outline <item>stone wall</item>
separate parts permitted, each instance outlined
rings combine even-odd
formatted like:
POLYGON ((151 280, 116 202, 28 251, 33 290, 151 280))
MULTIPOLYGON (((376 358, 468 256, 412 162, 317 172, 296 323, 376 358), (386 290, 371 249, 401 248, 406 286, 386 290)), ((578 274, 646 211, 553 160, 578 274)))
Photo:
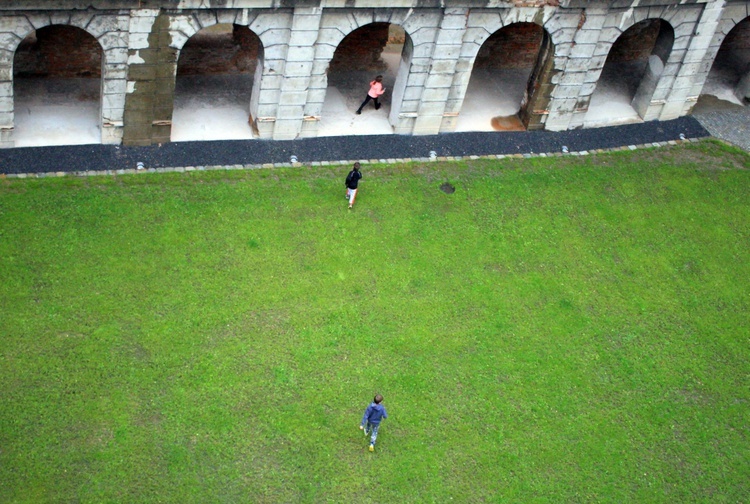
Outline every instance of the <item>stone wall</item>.
MULTIPOLYGON (((533 64, 534 68, 521 114, 527 127, 560 130, 582 127, 589 103, 607 58, 640 58, 653 47, 653 30, 658 23, 667 24, 674 33, 663 55, 663 70, 640 100, 643 120, 671 119, 687 113, 697 99, 711 65, 725 38, 734 26, 750 16, 750 0, 617 1, 595 0, 528 1, 500 0, 395 0, 386 6, 375 0, 7 0, 0 4, 0 146, 13 146, 13 63, 19 47, 17 72, 44 72, 44 65, 30 61, 28 47, 20 44, 27 36, 46 27, 74 26, 88 33, 101 49, 102 107, 101 125, 103 142, 146 145, 169 141, 176 73, 245 72, 255 67, 250 112, 261 137, 275 139, 315 136, 327 89, 329 68, 362 60, 371 64, 387 39, 389 23, 404 29, 404 50, 393 92, 389 119, 395 133, 430 134, 454 130, 474 64, 533 64), (235 25, 233 37, 207 35, 215 25, 235 25), (630 39, 617 44, 622 34, 630 39)), ((57 60, 66 45, 71 46, 70 40, 50 51, 48 61, 57 60)), ((747 37, 746 30, 736 37, 739 42, 747 37)), ((82 62, 85 53, 69 59, 82 62)))

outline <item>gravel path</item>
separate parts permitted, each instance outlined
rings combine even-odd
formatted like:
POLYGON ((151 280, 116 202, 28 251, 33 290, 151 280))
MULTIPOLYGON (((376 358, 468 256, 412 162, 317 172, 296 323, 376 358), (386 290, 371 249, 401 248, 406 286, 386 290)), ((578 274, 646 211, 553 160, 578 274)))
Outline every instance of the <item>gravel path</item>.
POLYGON ((228 165, 258 165, 270 163, 288 163, 294 154, 301 163, 344 160, 426 158, 432 150, 439 156, 454 156, 544 153, 558 153, 564 145, 572 152, 678 140, 681 134, 688 138, 698 138, 710 135, 694 117, 686 116, 675 120, 560 132, 539 131, 527 132, 472 132, 422 136, 385 135, 371 136, 322 137, 287 141, 251 140, 176 142, 155 146, 141 147, 89 145, 0 149, 0 174, 94 171, 129 169, 135 168, 137 162, 143 162, 146 168, 228 165))
POLYGON ((712 136, 726 141, 750 152, 750 107, 738 105, 717 99, 710 95, 702 95, 691 114, 712 136))

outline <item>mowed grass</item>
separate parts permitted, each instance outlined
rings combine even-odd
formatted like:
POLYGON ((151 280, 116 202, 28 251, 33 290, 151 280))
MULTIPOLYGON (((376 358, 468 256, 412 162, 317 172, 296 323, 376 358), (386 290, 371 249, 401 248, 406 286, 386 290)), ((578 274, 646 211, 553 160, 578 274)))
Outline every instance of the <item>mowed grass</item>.
POLYGON ((366 166, 355 210, 347 211, 343 183, 348 166, 333 167, 56 179, 0 180, 0 502, 617 502, 747 502, 750 498, 750 356, 748 320, 750 309, 750 157, 713 141, 679 147, 565 158, 366 166), (388 413, 373 454, 358 428, 363 410, 376 392, 383 393, 388 413), (457 189, 449 196, 438 189, 446 181, 457 189))

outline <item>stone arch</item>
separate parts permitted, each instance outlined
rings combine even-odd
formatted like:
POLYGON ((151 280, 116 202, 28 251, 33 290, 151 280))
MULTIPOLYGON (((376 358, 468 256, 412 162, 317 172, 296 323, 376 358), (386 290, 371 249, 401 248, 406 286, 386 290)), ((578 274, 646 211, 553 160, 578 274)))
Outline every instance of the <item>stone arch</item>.
POLYGON ((394 96, 393 91, 397 83, 404 83, 409 69, 408 65, 413 45, 409 36, 400 26, 385 22, 374 22, 362 26, 352 31, 340 41, 329 62, 325 75, 327 85, 326 100, 321 110, 321 119, 319 135, 364 134, 393 133, 393 128, 389 121, 388 116, 394 96), (378 103, 384 109, 380 113, 372 114, 370 108, 365 109, 362 117, 356 117, 354 112, 361 103, 367 92, 369 82, 377 75, 384 75, 383 83, 387 92, 378 103), (348 118, 349 123, 346 130, 342 130, 342 117, 348 118))
POLYGON ((462 60, 468 60, 472 66, 480 50, 486 41, 494 34, 501 30, 514 24, 535 24, 541 27, 548 36, 551 47, 556 48, 562 44, 572 42, 573 33, 565 28, 566 25, 551 23, 552 19, 544 19, 539 17, 539 12, 529 8, 529 10, 511 10, 505 12, 474 10, 470 13, 468 27, 462 43, 461 54, 462 60))
POLYGON ((605 62, 598 75, 584 123, 585 126, 599 126, 654 119, 651 109, 652 100, 665 100, 685 51, 675 57, 676 31, 668 21, 660 17, 646 17, 640 20, 635 16, 622 23, 617 35, 609 45, 605 62))
MULTIPOLYGON (((328 76, 329 67, 339 46, 345 38, 358 30, 374 24, 382 24, 395 25, 404 31, 404 42, 399 67, 396 71, 396 78, 392 85, 387 85, 392 105, 400 103, 404 94, 413 57, 421 55, 430 55, 425 47, 433 42, 431 36, 418 21, 410 17, 408 10, 402 9, 383 10, 379 9, 367 9, 369 10, 346 12, 324 12, 322 17, 315 48, 314 60, 307 101, 304 112, 305 116, 320 120, 323 112, 323 107, 329 87, 328 76)), ((393 105, 388 120, 393 127, 395 107, 393 105)), ((361 98, 367 90, 367 79, 363 84, 365 88, 361 98)))
POLYGON ((550 12, 541 13, 533 9, 521 10, 512 9, 499 12, 495 10, 472 10, 469 17, 453 84, 455 98, 451 100, 447 111, 455 114, 464 113, 463 107, 466 94, 477 56, 487 40, 496 33, 514 24, 522 23, 539 26, 543 35, 537 57, 523 93, 523 105, 519 111, 520 122, 525 129, 543 129, 554 89, 553 78, 560 71, 556 66, 558 60, 563 61, 567 54, 566 49, 571 45, 575 31, 569 29, 570 23, 552 16, 550 12))
POLYGON ((86 31, 73 25, 50 24, 33 31, 18 44, 13 60, 13 97, 21 113, 14 114, 14 145, 19 146, 35 146, 101 143, 101 84, 104 57, 103 50, 96 38, 86 31))
POLYGON ((489 35, 485 33, 473 38, 472 42, 483 41, 471 60, 470 78, 464 97, 462 113, 458 123, 458 130, 526 130, 533 119, 533 112, 541 98, 537 96, 540 90, 549 91, 540 84, 545 79, 554 49, 551 36, 542 25, 534 22, 521 21, 505 24, 489 35))
POLYGON ((51 26, 70 26, 84 31, 96 40, 102 52, 100 101, 99 106, 99 125, 101 132, 101 143, 118 144, 122 137, 122 124, 126 85, 126 73, 129 13, 101 14, 87 12, 56 12, 52 14, 42 12, 22 13, 14 17, 14 22, 6 25, 10 31, 0 32, 0 108, 0 146, 14 146, 15 110, 15 99, 13 85, 13 65, 18 47, 25 38, 37 30, 51 26))
POLYGON ((262 43, 257 35, 246 26, 226 23, 217 23, 204 28, 188 39, 180 50, 176 68, 174 105, 171 134, 171 141, 243 139, 253 138, 253 123, 250 113, 251 96, 256 92, 252 77, 262 75, 263 56, 262 43))
POLYGON ((750 104, 750 16, 740 20, 731 19, 721 24, 713 43, 717 46, 713 52, 713 61, 701 94, 709 94, 723 100, 745 105, 750 104))
MULTIPOLYGON (((280 46, 276 41, 276 34, 272 24, 263 22, 265 14, 261 12, 255 12, 244 9, 234 9, 220 10, 200 10, 189 12, 173 18, 170 24, 171 47, 176 49, 174 65, 175 86, 182 52, 189 40, 199 33, 222 26, 232 26, 246 29, 257 42, 257 52, 250 93, 249 93, 247 117, 244 122, 257 134, 257 128, 256 124, 263 76, 268 73, 275 73, 275 69, 266 65, 268 55, 279 53, 280 46)), ((246 138, 243 132, 240 137, 246 138)))

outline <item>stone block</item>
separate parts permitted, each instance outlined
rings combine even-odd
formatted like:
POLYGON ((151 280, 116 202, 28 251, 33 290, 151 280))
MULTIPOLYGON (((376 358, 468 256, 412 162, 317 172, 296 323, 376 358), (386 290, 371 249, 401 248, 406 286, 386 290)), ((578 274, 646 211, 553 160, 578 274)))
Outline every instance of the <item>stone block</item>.
POLYGON ((452 11, 446 8, 444 16, 440 24, 441 30, 451 30, 462 31, 466 28, 468 21, 466 14, 466 10, 462 9, 452 11))
POLYGON ((573 44, 569 42, 564 42, 566 43, 561 43, 556 45, 554 55, 557 57, 567 57, 570 53, 572 49, 573 44))
MULTIPOLYGON (((259 94, 258 102, 260 106, 267 105, 271 104, 274 105, 278 104, 281 93, 280 89, 262 89, 259 94)), ((260 114, 263 115, 268 115, 266 114, 260 114)))
POLYGON ((673 102, 677 102, 684 103, 688 97, 690 93, 691 89, 690 87, 682 88, 673 87, 671 91, 668 96, 668 101, 673 102))
POLYGON ((291 105, 295 105, 304 106, 306 102, 307 98, 307 91, 300 91, 298 92, 283 92, 280 94, 279 101, 280 108, 291 105))
POLYGON ((292 19, 292 29, 295 30, 310 31, 317 32, 321 22, 321 16, 319 12, 315 13, 300 13, 296 10, 292 19))
POLYGON ((273 140, 292 140, 298 137, 301 128, 301 124, 299 120, 294 121, 289 120, 277 121, 273 131, 273 140))
POLYGON ((256 125, 258 130, 258 134, 259 138, 264 139, 272 139, 273 135, 274 127, 275 123, 271 122, 257 122, 256 125))
MULTIPOLYGON (((10 68, 14 59, 14 51, 0 48, 0 66, 6 66, 10 68)), ((19 39, 14 39, 17 40, 19 39)))
POLYGON ((588 71, 591 60, 587 58, 570 58, 564 68, 565 73, 569 73, 584 72, 588 71))
POLYGON ((421 115, 416 118, 414 124, 412 134, 417 135, 434 135, 439 133, 443 119, 443 115, 435 116, 425 116, 421 115))
POLYGON ((102 98, 102 107, 105 109, 114 109, 119 110, 124 108, 125 104, 125 96, 123 92, 118 94, 104 94, 102 98))
POLYGON ((118 16, 108 15, 99 15, 93 16, 89 13, 77 12, 72 15, 71 22, 72 25, 82 27, 96 38, 99 38, 108 33, 116 33, 121 31, 119 27, 120 25, 118 16))
POLYGON ((193 17, 199 25, 198 31, 202 30, 202 29, 216 25, 218 22, 217 17, 215 11, 211 10, 201 10, 193 12, 193 17))
POLYGON ((559 29, 577 29, 578 26, 581 20, 581 16, 580 11, 562 12, 558 10, 545 24, 546 29, 551 32, 556 31, 559 29))
POLYGON ((548 108, 551 115, 553 112, 560 113, 569 113, 574 111, 576 107, 577 101, 576 99, 552 99, 548 108))
POLYGON ((0 33, 0 47, 4 49, 9 52, 14 53, 17 47, 21 40, 18 36, 12 33, 0 33))
MULTIPOLYGON (((134 16, 136 17, 131 16, 130 23, 129 31, 132 33, 150 33, 156 18, 149 16, 134 16)), ((182 29, 182 25, 178 25, 183 33, 188 33, 193 34, 188 30, 182 29)))
POLYGON ((303 117, 303 107, 300 105, 279 105, 277 109, 277 121, 287 121, 292 120, 301 121, 303 117))
POLYGON ((123 127, 104 127, 101 131, 101 140, 102 144, 109 145, 117 145, 121 144, 123 136, 123 127))
POLYGON ((564 28, 556 31, 550 34, 554 44, 568 43, 573 42, 575 36, 577 32, 577 30, 573 28, 564 28))
POLYGON ((291 35, 291 30, 280 28, 278 29, 271 29, 263 31, 256 31, 264 46, 267 50, 275 46, 284 45, 288 45, 291 35))
POLYGON ((586 80, 586 74, 582 72, 577 72, 575 73, 564 73, 561 75, 557 75, 553 77, 552 82, 554 83, 558 83, 562 85, 574 85, 579 86, 583 84, 586 80))
POLYGON ((144 65, 131 65, 128 74, 128 78, 131 80, 141 81, 154 80, 156 77, 156 66, 152 65, 142 64, 144 65))
POLYGON ((149 41, 148 39, 150 34, 146 33, 130 33, 128 43, 128 48, 132 50, 145 49, 149 47, 149 41))
POLYGON ((420 86, 410 86, 405 89, 403 97, 404 100, 416 101, 421 99, 422 94, 424 90, 424 88, 420 86))
POLYGON ((0 32, 10 32, 18 34, 23 37, 35 30, 35 28, 26 16, 14 16, 10 15, 6 16, 0 15, 0 32))
POLYGON ((285 92, 307 91, 309 84, 309 77, 304 76, 300 77, 287 77, 283 79, 280 89, 285 92))
POLYGON ((106 127, 107 124, 111 127, 123 125, 124 112, 123 108, 116 109, 110 108, 102 108, 101 118, 106 127))
MULTIPOLYGON (((39 29, 45 26, 52 24, 49 14, 44 12, 33 12, 26 15, 27 19, 34 29, 39 29)), ((28 34, 27 32, 24 36, 28 34)))
POLYGON ((671 86, 672 89, 688 89, 692 86, 693 82, 693 75, 689 74, 688 75, 682 76, 675 78, 671 86))
POLYGON ((585 83, 580 87, 579 96, 582 97, 590 97, 593 93, 596 87, 596 83, 585 83))
POLYGON ((593 57, 595 53, 597 53, 597 44, 577 44, 571 47, 567 57, 574 58, 589 58, 593 57))
POLYGON ((217 24, 234 24, 247 25, 247 22, 243 23, 241 19, 237 19, 240 17, 237 11, 226 9, 218 9, 216 12, 216 20, 217 24))
POLYGON ((292 30, 289 43, 290 46, 314 46, 317 40, 318 36, 318 32, 314 31, 292 30))
POLYGON ((418 117, 425 116, 438 116, 442 117, 444 112, 445 106, 444 102, 440 101, 428 102, 422 101, 418 109, 418 117))
POLYGON ((431 59, 434 49, 434 44, 431 39, 430 41, 419 44, 419 45, 415 44, 413 50, 412 55, 412 59, 431 59))
POLYGON ((303 46, 305 47, 291 45, 288 50, 287 57, 287 70, 290 64, 298 62, 302 62, 306 64, 308 69, 304 75, 310 75, 312 69, 315 52, 315 48, 311 46, 303 46))
POLYGON ((448 97, 451 88, 428 88, 423 91, 421 98, 423 102, 441 102, 444 109, 444 104, 448 97))
POLYGON ((424 86, 425 82, 427 82, 427 76, 428 76, 427 72, 412 72, 409 74, 408 87, 420 87, 420 88, 424 86))
POLYGON ((436 74, 453 74, 455 70, 456 60, 434 60, 432 66, 431 73, 436 74))
MULTIPOLYGON (((106 83, 107 80, 122 80, 124 81, 127 77, 128 70, 128 66, 124 64, 118 63, 116 64, 108 64, 104 65, 103 70, 103 79, 106 83)), ((123 91, 124 89, 124 83, 123 85, 123 91)))
POLYGON ((427 78, 425 84, 425 88, 449 88, 452 84, 453 80, 453 76, 449 74, 430 74, 427 78))
POLYGON ((577 99, 582 88, 582 87, 577 85, 573 86, 563 85, 559 85, 554 89, 553 96, 556 99, 562 99, 575 98, 577 99))
POLYGON ((415 114, 419 108, 420 100, 403 100, 401 104, 400 112, 399 113, 399 117, 404 114, 415 114))
POLYGON ((460 47, 463 42, 464 31, 460 30, 442 29, 438 31, 436 43, 439 45, 455 45, 460 47))
POLYGON ((70 24, 71 16, 70 12, 60 11, 53 11, 50 15, 50 20, 51 24, 66 25, 70 24))
POLYGON ((105 59, 105 64, 128 64, 128 49, 124 47, 118 47, 116 48, 107 49, 104 53, 105 59))
POLYGON ((7 96, 0 96, 0 124, 12 124, 13 120, 12 116, 14 109, 14 102, 13 97, 7 96))
POLYGON ((575 39, 576 45, 583 44, 588 44, 595 45, 599 40, 600 32, 597 30, 590 30, 587 29, 583 30, 579 30, 575 35, 575 39))

